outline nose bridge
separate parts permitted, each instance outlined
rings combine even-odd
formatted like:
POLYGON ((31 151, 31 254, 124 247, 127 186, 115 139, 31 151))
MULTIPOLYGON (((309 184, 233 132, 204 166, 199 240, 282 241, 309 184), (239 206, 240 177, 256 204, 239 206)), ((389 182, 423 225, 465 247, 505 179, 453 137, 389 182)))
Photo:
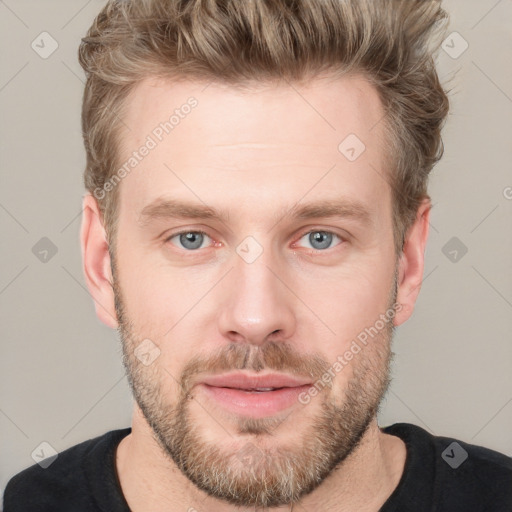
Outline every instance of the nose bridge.
POLYGON ((270 248, 264 248, 252 237, 248 237, 236 247, 236 252, 233 256, 234 269, 230 274, 230 284, 227 297, 223 300, 224 307, 219 317, 219 327, 224 335, 235 341, 245 341, 255 344, 262 344, 270 334, 279 331, 279 338, 287 338, 292 335, 295 330, 295 317, 292 300, 293 296, 282 282, 286 278, 278 278, 282 267, 270 248))

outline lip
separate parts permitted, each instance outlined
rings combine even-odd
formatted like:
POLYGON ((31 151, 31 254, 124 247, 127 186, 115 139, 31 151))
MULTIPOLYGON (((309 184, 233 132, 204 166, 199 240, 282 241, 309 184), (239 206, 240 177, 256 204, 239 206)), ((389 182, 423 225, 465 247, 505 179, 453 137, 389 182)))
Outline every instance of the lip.
POLYGON ((310 385, 280 388, 274 391, 249 391, 233 388, 210 386, 206 384, 200 384, 198 387, 206 396, 227 411, 235 414, 253 418, 260 418, 277 414, 278 413, 300 403, 299 396, 302 392, 306 392, 310 385))
POLYGON ((293 388, 312 384, 309 378, 299 378, 285 374, 275 374, 277 373, 263 375, 251 374, 237 372, 228 374, 210 376, 202 380, 202 383, 210 386, 228 388, 243 390, 252 390, 258 388, 293 388))
POLYGON ((307 379, 301 379, 283 374, 252 375, 240 373, 233 373, 208 377, 201 382, 198 387, 209 398, 226 410, 233 413, 254 418, 259 418, 275 414, 299 403, 299 395, 311 386, 311 381, 307 379), (278 388, 272 391, 250 391, 257 388, 278 388))

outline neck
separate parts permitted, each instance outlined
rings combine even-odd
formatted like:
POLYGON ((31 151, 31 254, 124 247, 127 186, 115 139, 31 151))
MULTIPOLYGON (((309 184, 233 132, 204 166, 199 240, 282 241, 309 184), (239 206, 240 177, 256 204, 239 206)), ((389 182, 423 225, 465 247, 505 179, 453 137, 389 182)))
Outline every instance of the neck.
MULTIPOLYGON (((116 452, 116 468, 123 493, 132 512, 142 512, 149 509, 155 512, 190 510, 216 512, 233 512, 233 505, 209 496, 186 478, 175 464, 162 450, 136 403, 132 423, 132 432, 121 441, 116 452)), ((406 456, 405 444, 398 437, 385 434, 379 430, 375 417, 358 446, 314 491, 301 499, 300 506, 306 510, 322 510, 326 512, 346 512, 356 510, 363 512, 377 512, 397 486, 402 475, 406 456)), ((291 505, 273 508, 274 512, 290 512, 291 505)))

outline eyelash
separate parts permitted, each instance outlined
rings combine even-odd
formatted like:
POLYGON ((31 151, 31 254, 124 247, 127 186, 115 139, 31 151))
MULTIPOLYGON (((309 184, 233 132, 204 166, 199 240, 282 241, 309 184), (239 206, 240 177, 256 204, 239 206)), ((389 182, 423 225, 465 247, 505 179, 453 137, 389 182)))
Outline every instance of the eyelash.
MULTIPOLYGON (((341 242, 334 246, 327 249, 321 250, 306 248, 309 252, 311 254, 328 253, 332 249, 339 246, 344 244, 348 240, 335 232, 322 229, 311 229, 304 232, 299 236, 298 240, 302 239, 306 235, 317 232, 321 232, 333 235, 338 238, 341 242)), ((164 241, 166 243, 170 242, 170 240, 178 236, 183 234, 192 233, 204 235, 211 238, 205 231, 199 230, 193 230, 189 229, 185 230, 179 231, 168 236, 164 241)), ((194 250, 190 250, 182 249, 183 251, 192 253, 200 251, 198 249, 194 250)))

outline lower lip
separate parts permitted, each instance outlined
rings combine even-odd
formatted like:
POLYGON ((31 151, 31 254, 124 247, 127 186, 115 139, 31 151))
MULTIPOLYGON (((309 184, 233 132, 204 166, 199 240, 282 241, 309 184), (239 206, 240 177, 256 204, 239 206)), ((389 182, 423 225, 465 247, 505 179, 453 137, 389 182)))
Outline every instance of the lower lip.
POLYGON ((218 402, 226 409, 232 412, 246 416, 256 418, 272 415, 290 407, 297 402, 300 394, 308 389, 310 385, 295 387, 282 388, 274 391, 254 392, 245 391, 238 389, 211 386, 202 383, 200 386, 207 394, 218 402))

